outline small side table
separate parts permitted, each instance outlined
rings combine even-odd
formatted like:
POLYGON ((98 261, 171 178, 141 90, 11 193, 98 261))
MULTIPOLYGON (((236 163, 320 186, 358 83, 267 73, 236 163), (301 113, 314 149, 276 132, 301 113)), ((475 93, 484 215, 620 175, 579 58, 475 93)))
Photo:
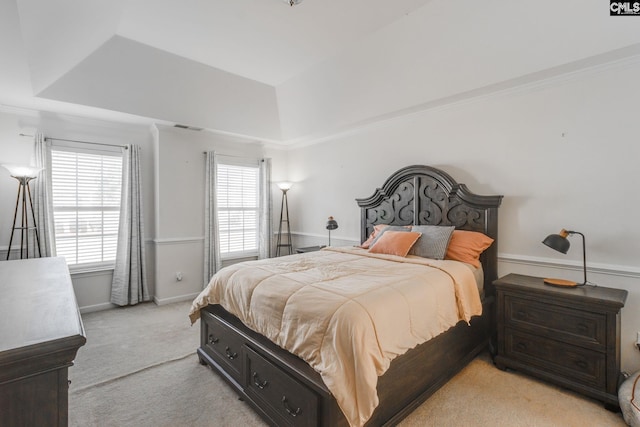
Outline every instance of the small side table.
POLYGON ((296 248, 296 252, 300 254, 302 253, 306 253, 311 252, 318 251, 325 247, 327 247, 323 245, 321 246, 312 246, 306 247, 296 248))
POLYGON ((542 278, 514 274, 510 274, 493 282, 497 292, 497 320, 498 350, 493 362, 501 369, 512 368, 548 381, 602 401, 608 409, 616 409, 618 404, 617 388, 620 377, 620 341, 621 321, 620 312, 625 303, 628 291, 604 287, 585 286, 577 288, 559 288, 545 285, 542 278))

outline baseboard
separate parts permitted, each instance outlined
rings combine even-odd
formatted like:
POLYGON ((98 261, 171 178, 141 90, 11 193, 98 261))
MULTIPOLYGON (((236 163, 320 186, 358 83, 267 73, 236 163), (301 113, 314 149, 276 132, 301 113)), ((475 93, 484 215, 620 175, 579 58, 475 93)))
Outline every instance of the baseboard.
POLYGON ((172 303, 184 301, 191 300, 195 299, 200 293, 196 293, 184 295, 174 297, 166 298, 158 298, 154 296, 153 300, 155 304, 159 305, 164 305, 172 303))
POLYGON ((117 305, 110 303, 100 303, 102 304, 97 304, 88 306, 80 307, 79 310, 81 314, 83 314, 100 311, 108 310, 117 307, 117 305))
MULTIPOLYGON (((168 298, 160 299, 156 297, 153 297, 153 302, 158 306, 167 304, 195 299, 200 293, 195 293, 191 294, 184 295, 168 298)), ((93 305, 81 307, 79 309, 81 314, 107 310, 119 307, 115 304, 109 303, 102 303, 93 305)))

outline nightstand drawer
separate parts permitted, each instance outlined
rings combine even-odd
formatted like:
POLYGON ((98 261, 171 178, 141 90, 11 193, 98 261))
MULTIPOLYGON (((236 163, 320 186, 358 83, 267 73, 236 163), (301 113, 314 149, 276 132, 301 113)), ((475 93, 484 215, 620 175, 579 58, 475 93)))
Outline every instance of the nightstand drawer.
POLYGON ((605 386, 606 374, 606 358, 605 354, 595 351, 578 348, 572 345, 517 331, 507 328, 505 339, 505 356, 513 360, 518 360, 532 366, 536 366, 557 376, 591 387, 601 388, 605 386))
POLYGON ((203 324, 201 335, 201 348, 218 363, 225 366, 227 370, 236 381, 240 382, 241 378, 243 341, 225 324, 204 309, 201 313, 201 320, 203 324))
POLYGON ((574 309, 570 307, 538 302, 512 295, 505 294, 505 326, 543 335, 561 341, 575 344, 596 350, 604 351, 606 344, 606 315, 602 313, 595 313, 574 309))

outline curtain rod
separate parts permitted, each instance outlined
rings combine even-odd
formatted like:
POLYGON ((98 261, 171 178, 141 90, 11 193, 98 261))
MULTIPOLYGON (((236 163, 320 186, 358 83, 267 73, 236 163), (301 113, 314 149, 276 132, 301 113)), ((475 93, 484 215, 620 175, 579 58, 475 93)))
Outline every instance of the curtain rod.
MULTIPOLYGON (((94 145, 98 145, 116 147, 120 147, 128 150, 128 146, 126 145, 109 144, 103 143, 94 142, 77 140, 66 139, 49 137, 45 137, 45 140, 53 140, 69 142, 81 143, 94 145)), ((19 136, 28 137, 34 137, 34 135, 31 135, 20 133, 19 136)))
MULTIPOLYGON (((244 159, 252 159, 252 157, 248 156, 231 155, 225 154, 218 154, 218 156, 224 157, 228 157, 244 159)), ((202 153, 205 155, 209 152, 205 151, 202 153)), ((259 158, 262 160, 264 159, 259 158)))

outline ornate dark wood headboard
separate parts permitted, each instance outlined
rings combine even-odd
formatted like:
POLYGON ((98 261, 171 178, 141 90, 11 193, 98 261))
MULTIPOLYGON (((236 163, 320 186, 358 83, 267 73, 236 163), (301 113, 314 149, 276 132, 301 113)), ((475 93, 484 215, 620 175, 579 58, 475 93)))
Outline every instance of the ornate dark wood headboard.
POLYGON ((429 166, 413 165, 398 170, 387 179, 381 188, 377 188, 372 196, 356 200, 361 210, 361 241, 366 240, 376 224, 402 225, 453 225, 458 229, 482 232, 496 241, 481 255, 486 287, 492 291, 491 284, 497 277, 498 208, 503 196, 486 196, 473 193, 463 184, 459 184, 446 172, 429 166))

